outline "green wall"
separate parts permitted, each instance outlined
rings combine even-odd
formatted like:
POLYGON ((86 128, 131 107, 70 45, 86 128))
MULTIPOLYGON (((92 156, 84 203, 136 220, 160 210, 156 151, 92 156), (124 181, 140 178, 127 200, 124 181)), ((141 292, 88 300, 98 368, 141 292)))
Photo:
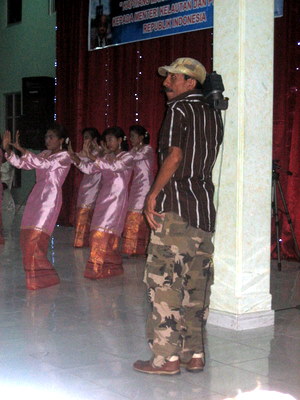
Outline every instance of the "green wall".
MULTIPOLYGON (((22 22, 13 25, 7 26, 6 16, 7 12, 6 8, 7 0, 0 0, 0 128, 3 133, 5 129, 5 119, 4 94, 12 92, 22 92, 22 77, 48 76, 55 77, 55 57, 56 45, 55 34, 56 14, 48 15, 48 0, 23 0, 22 9, 22 22)), ((28 193, 34 183, 35 178, 34 171, 22 171, 21 188, 13 190, 13 195, 16 203, 20 204, 25 201, 28 193)))

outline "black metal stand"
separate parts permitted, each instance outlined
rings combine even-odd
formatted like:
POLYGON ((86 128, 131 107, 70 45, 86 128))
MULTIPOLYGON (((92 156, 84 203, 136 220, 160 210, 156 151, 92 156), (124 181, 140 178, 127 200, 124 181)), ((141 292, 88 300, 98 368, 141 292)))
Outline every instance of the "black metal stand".
POLYGON ((280 196, 284 209, 284 211, 282 211, 286 216, 289 224, 295 247, 295 249, 298 259, 300 259, 300 253, 291 218, 288 209, 286 201, 283 192, 281 184, 279 180, 279 174, 276 170, 276 165, 272 172, 272 215, 275 219, 276 237, 277 258, 278 266, 278 270, 281 271, 281 242, 280 235, 279 220, 278 211, 277 192, 277 188, 278 188, 280 196))

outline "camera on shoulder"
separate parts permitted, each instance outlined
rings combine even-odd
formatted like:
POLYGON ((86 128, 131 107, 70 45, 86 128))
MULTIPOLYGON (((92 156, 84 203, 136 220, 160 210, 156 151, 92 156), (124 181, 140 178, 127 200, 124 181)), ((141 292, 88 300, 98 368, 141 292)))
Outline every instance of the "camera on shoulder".
POLYGON ((204 101, 208 104, 215 109, 220 110, 226 110, 228 107, 228 98, 223 96, 224 87, 222 79, 222 76, 213 71, 211 74, 207 74, 206 78, 203 84, 203 91, 204 101))

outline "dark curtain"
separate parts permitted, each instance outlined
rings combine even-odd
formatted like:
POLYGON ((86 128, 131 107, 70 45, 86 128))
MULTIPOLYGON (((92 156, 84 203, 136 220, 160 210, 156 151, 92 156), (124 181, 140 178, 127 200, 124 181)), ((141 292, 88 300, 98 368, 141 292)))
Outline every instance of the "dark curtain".
MULTIPOLYGON (((158 76, 157 70, 159 66, 168 64, 178 57, 186 56, 198 59, 211 71, 212 61, 212 30, 205 30, 107 48, 90 52, 87 50, 88 40, 88 0, 57 1, 57 121, 67 128, 74 149, 79 150, 82 144, 81 131, 84 127, 95 126, 101 133, 107 126, 120 125, 127 134, 129 126, 137 122, 147 128, 151 136, 151 145, 156 149, 158 132, 162 120, 165 108, 165 99, 161 91, 162 78, 158 76)), ((63 188, 63 205, 60 217, 59 223, 66 225, 72 225, 74 221, 77 191, 82 174, 73 166, 63 188)))
MULTIPOLYGON (((299 205, 300 193, 300 122, 299 118, 300 104, 300 22, 300 0, 285 0, 284 17, 275 19, 274 62, 274 119, 273 142, 273 159, 279 167, 274 170, 280 175, 278 181, 282 188, 283 194, 294 230, 297 243, 300 243, 300 209, 299 205)), ((282 197, 277 189, 280 240, 282 240, 281 251, 282 258, 293 259, 297 256, 295 243, 288 217, 285 213, 282 197)), ((274 219, 273 218, 272 235, 272 256, 276 258, 276 239, 274 219)))

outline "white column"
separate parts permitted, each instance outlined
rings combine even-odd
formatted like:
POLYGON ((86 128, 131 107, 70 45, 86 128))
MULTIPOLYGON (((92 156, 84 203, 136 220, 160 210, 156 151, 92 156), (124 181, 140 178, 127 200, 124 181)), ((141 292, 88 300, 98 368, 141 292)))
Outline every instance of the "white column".
POLYGON ((215 283, 212 289, 209 323, 237 330, 250 329, 274 324, 274 313, 271 309, 270 280, 270 235, 271 211, 272 149, 273 77, 273 48, 274 0, 214 0, 214 69, 222 75, 225 88, 224 95, 229 97, 229 107, 226 113, 224 147, 221 151, 214 172, 214 180, 216 187, 216 200, 218 208, 215 242, 215 283))

